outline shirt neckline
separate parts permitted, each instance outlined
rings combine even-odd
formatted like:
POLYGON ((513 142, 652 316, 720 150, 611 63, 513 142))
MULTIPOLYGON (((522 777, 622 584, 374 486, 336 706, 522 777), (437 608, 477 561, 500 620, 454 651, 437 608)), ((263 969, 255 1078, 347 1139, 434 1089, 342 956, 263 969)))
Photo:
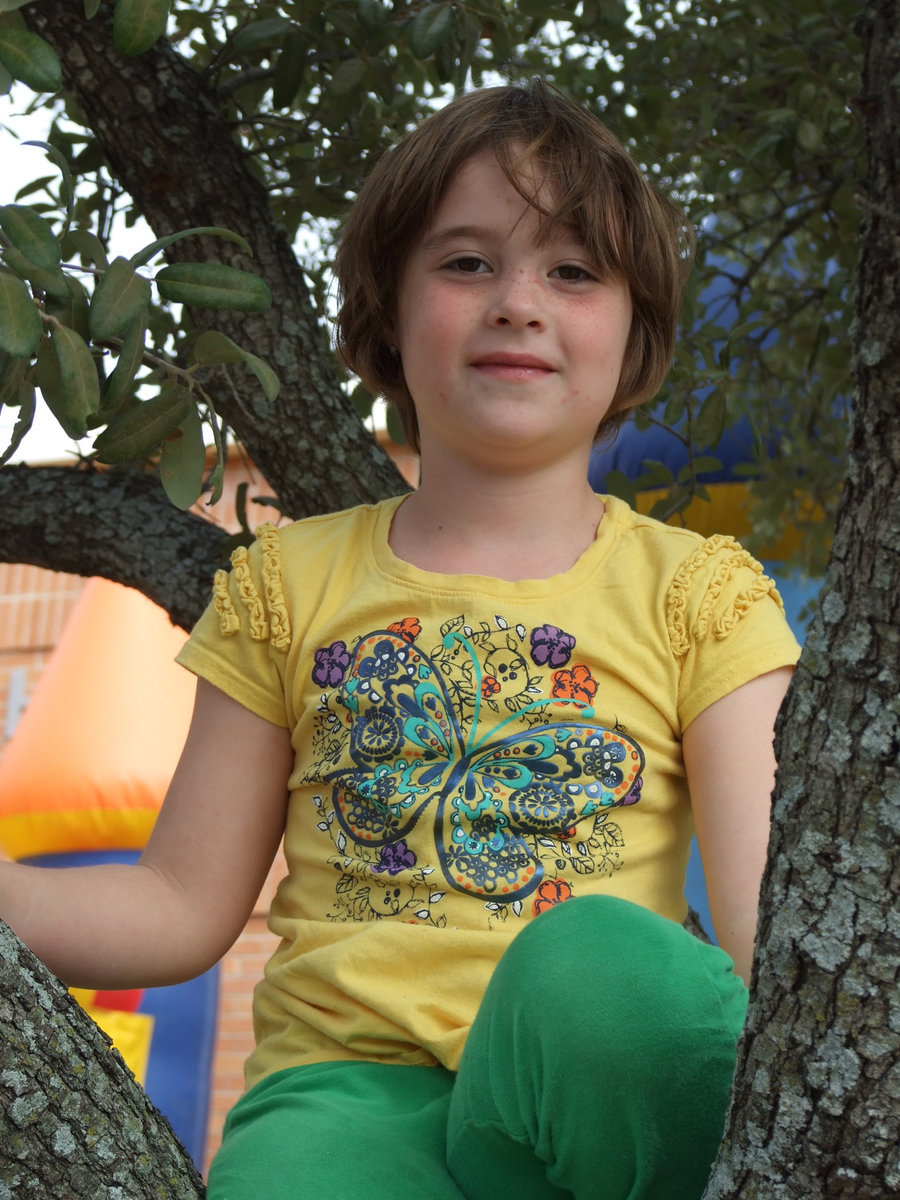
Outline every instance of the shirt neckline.
POLYGON ((393 517, 406 496, 393 497, 376 506, 370 548, 375 568, 385 577, 429 592, 506 595, 546 597, 578 587, 599 568, 608 556, 616 539, 623 503, 619 498, 602 495, 605 513, 598 526, 596 536, 571 567, 564 571, 545 578, 510 581, 486 575, 470 574, 445 574, 420 568, 398 557, 389 545, 389 534, 393 517))

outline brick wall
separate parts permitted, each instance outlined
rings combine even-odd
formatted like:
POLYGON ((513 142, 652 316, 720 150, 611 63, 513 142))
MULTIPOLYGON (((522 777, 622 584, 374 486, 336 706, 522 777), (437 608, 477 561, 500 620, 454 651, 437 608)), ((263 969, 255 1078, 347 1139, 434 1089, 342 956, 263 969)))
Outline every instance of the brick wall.
POLYGON ((29 565, 0 563, 0 753, 11 736, 18 718, 40 675, 85 584, 83 578, 44 570, 29 565))

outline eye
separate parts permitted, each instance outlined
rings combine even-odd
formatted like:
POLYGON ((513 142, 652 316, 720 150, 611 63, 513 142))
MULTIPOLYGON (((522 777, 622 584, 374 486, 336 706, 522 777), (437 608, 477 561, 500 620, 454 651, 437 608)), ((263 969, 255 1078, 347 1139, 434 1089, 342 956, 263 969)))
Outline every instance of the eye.
POLYGON ((576 263, 563 263, 552 270, 551 275, 555 276, 566 282, 573 282, 592 281, 597 279, 596 274, 587 268, 576 263))
POLYGON ((450 260, 444 264, 442 269, 464 274, 478 274, 488 270, 488 264, 480 257, 473 255, 461 255, 450 260))

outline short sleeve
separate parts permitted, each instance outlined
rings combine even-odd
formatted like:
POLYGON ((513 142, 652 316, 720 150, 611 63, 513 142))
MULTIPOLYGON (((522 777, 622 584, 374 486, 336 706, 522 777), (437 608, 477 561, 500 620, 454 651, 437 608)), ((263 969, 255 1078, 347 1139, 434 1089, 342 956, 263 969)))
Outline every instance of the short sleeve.
POLYGON ((679 665, 678 713, 682 730, 688 726, 705 708, 747 682, 776 668, 795 665, 801 651, 785 616, 784 607, 774 582, 766 575, 761 564, 731 537, 719 535, 706 540, 679 565, 666 595, 666 622, 672 653, 679 665))
POLYGON ((284 594, 279 535, 273 525, 267 525, 258 530, 256 540, 250 548, 240 547, 232 553, 230 571, 219 570, 214 578, 212 599, 176 660, 190 671, 211 683, 264 719, 281 726, 289 727, 284 688, 285 658, 291 643, 291 628, 284 594))

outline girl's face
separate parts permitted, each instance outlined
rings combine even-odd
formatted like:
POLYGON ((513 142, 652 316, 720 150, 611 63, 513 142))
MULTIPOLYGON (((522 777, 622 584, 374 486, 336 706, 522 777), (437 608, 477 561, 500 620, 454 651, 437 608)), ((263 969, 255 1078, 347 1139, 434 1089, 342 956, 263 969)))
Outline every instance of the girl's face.
POLYGON ((474 459, 497 470, 531 469, 550 459, 573 456, 585 466, 598 425, 609 410, 617 388, 632 320, 632 305, 626 283, 600 276, 576 233, 561 227, 539 244, 540 217, 508 181, 493 156, 485 152, 466 161, 448 187, 432 222, 412 251, 401 277, 397 321, 391 335, 400 350, 405 378, 416 409, 423 459, 436 455, 474 459))

